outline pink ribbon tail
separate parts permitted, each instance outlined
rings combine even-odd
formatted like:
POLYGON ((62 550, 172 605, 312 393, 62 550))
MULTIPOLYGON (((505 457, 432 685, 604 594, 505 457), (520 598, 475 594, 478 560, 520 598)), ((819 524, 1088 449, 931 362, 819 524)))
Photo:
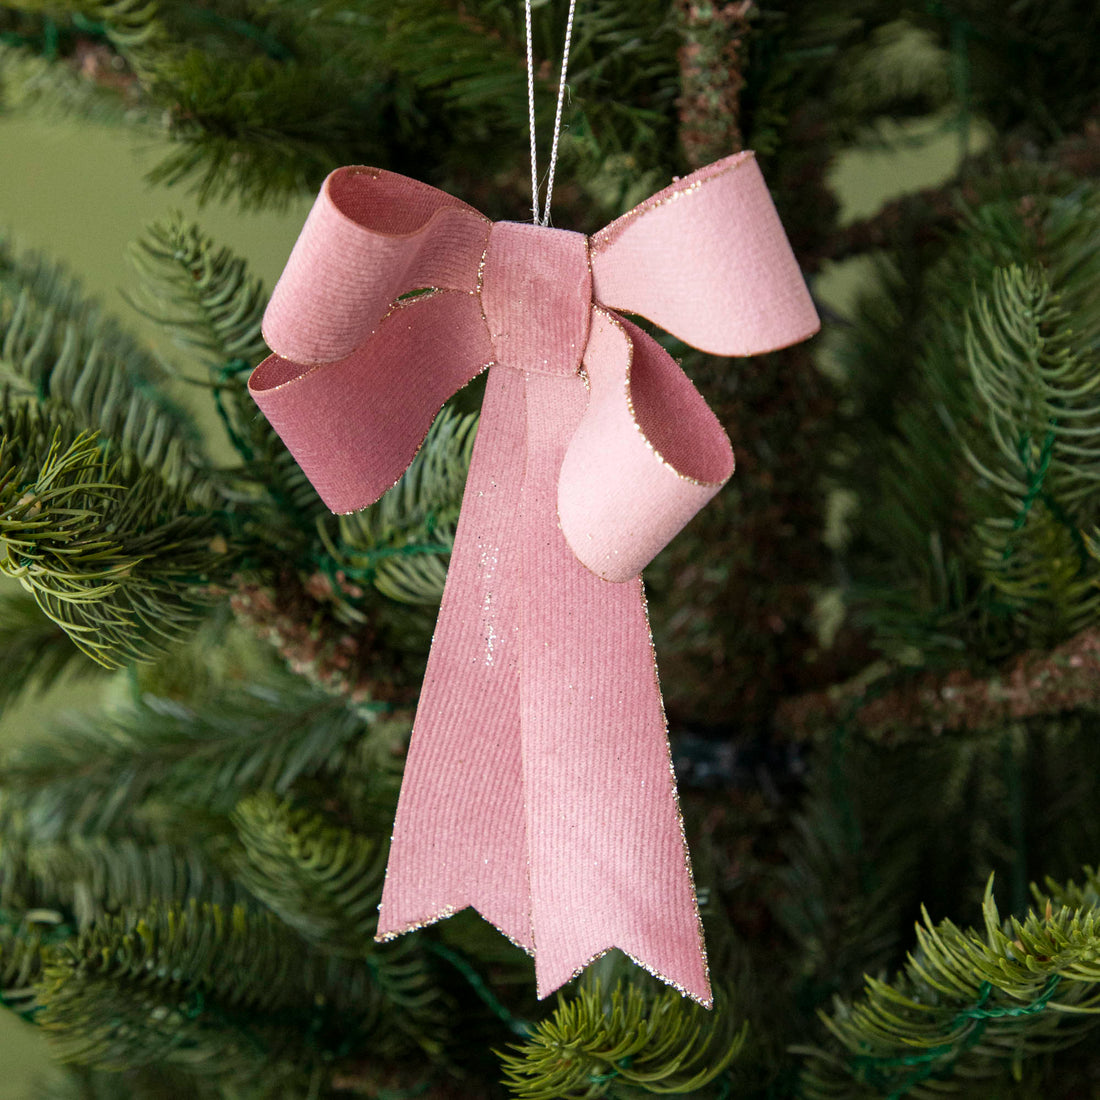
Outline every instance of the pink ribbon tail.
POLYGON ((378 938, 387 939, 472 906, 519 946, 533 951, 521 738, 520 536, 514 520, 520 508, 525 458, 523 379, 518 373, 494 366, 490 372, 452 555, 405 768, 379 917, 378 938))
POLYGON ((617 946, 646 968, 704 1004, 712 1003, 704 949, 675 787, 641 580, 612 584, 582 566, 553 520, 563 455, 589 402, 581 379, 493 367, 490 377, 448 578, 407 762, 380 912, 379 938, 388 938, 471 906, 535 957, 538 995, 545 997, 610 948, 617 946))

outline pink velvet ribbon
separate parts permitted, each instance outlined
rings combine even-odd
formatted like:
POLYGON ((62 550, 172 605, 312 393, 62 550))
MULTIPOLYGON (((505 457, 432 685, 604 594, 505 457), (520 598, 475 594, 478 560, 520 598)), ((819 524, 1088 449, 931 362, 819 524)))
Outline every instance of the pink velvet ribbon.
POLYGON ((694 346, 719 355, 751 355, 798 342, 818 330, 818 319, 752 153, 741 152, 677 181, 593 236, 521 223, 493 223, 457 199, 422 183, 377 168, 344 167, 327 178, 271 299, 263 324, 273 354, 253 372, 249 390, 330 508, 344 514, 371 504, 401 477, 444 401, 486 367, 491 368, 453 552, 412 736, 380 910, 378 938, 387 939, 471 906, 535 957, 538 995, 545 997, 613 946, 702 1004, 712 1003, 705 951, 671 762, 640 571, 733 473, 733 450, 720 424, 679 367, 654 340, 615 311, 642 315, 694 346))

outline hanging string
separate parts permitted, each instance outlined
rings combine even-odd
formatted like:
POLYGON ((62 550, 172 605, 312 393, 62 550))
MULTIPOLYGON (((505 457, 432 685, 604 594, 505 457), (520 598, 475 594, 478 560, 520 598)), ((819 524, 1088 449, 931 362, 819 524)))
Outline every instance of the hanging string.
POLYGON ((559 81, 552 146, 545 205, 541 225, 545 226, 549 225, 551 196, 553 190, 559 143, 567 70, 573 27, 576 0, 570 0, 559 81))
POLYGON ((566 76, 573 29, 576 0, 570 0, 559 80, 551 154, 548 174, 545 204, 540 215, 540 203, 537 164, 534 101, 534 69, 532 35, 532 0, 525 0, 528 93, 533 222, 537 225, 549 226, 550 206, 555 176, 566 82, 566 76))
POLYGON ((527 64, 530 150, 532 208, 534 224, 539 224, 540 217, 539 204, 539 192, 537 174, 536 134, 534 104, 534 75, 532 33, 532 17, 531 0, 525 0, 527 64))

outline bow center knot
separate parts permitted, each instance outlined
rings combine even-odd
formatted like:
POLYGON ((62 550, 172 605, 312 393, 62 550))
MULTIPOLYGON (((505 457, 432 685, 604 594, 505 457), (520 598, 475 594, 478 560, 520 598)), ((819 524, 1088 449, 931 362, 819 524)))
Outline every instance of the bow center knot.
POLYGON ((588 336, 592 297, 592 283, 587 237, 580 233, 523 223, 497 222, 492 225, 479 280, 480 301, 497 362, 517 370, 571 377, 579 371, 588 336))

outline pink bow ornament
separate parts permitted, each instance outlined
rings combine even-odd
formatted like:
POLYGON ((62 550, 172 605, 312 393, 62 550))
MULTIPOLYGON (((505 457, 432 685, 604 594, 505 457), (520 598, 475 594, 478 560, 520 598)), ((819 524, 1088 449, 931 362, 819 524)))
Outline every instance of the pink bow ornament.
POLYGON ((674 183, 593 236, 523 223, 491 222, 467 204, 428 185, 380 169, 347 166, 327 177, 265 313, 264 336, 275 353, 254 370, 249 390, 329 507, 344 514, 374 502, 401 477, 446 399, 490 367, 478 434, 408 755, 379 915, 378 939, 387 939, 472 906, 535 959, 538 996, 545 997, 613 946, 702 1004, 712 1003, 704 946, 675 784, 640 571, 729 478, 735 465, 728 437, 691 382, 659 344, 615 311, 638 313, 702 350, 721 355, 752 355, 800 341, 818 330, 818 319, 752 153, 731 155, 674 183))

